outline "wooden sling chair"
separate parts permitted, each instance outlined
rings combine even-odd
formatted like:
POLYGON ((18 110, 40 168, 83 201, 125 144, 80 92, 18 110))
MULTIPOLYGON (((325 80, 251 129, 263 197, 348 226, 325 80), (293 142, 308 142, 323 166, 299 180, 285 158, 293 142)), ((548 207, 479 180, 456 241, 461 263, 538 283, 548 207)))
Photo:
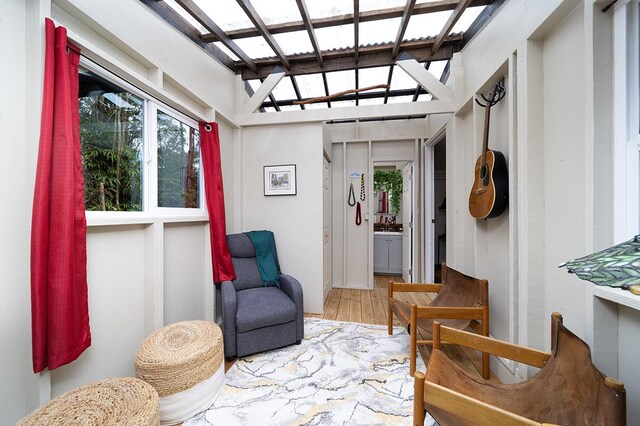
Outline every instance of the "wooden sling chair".
MULTIPOLYGON (((442 284, 397 283, 389 281, 388 290, 388 335, 393 334, 393 313, 407 330, 410 336, 410 376, 414 375, 416 368, 417 344, 432 344, 432 339, 418 339, 417 328, 421 329, 423 335, 430 336, 434 320, 441 320, 442 324, 458 329, 463 329, 470 327, 475 331, 485 336, 489 336, 489 309, 488 280, 473 278, 447 266, 443 263, 441 269, 442 284), (418 306, 394 298, 395 292, 419 292, 438 293, 428 306, 418 306)), ((482 376, 488 380, 490 374, 489 361, 489 354, 482 353, 482 376)))
POLYGON ((553 313, 551 324, 551 352, 545 352, 434 324, 434 349, 429 360, 426 375, 418 371, 414 377, 414 425, 423 425, 426 409, 441 426, 452 425, 534 425, 551 424, 574 425, 626 425, 626 396, 624 386, 621 382, 603 375, 591 362, 589 346, 563 326, 561 314, 553 313), (442 342, 458 344, 540 368, 536 375, 523 382, 511 384, 501 384, 471 377, 441 350, 442 342))

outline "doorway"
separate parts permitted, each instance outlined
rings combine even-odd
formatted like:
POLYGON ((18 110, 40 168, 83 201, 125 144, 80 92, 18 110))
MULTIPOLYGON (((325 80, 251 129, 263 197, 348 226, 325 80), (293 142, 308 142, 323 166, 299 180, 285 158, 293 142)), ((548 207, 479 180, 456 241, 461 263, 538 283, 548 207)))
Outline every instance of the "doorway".
POLYGON ((414 246, 413 219, 415 206, 414 187, 413 183, 414 165, 413 161, 398 161, 392 162, 373 162, 373 273, 372 282, 376 282, 375 276, 385 276, 399 281, 401 276, 405 282, 412 282, 414 252, 414 246))
POLYGON ((446 261, 446 204, 446 136, 444 128, 432 138, 424 142, 422 155, 424 167, 423 182, 424 191, 423 195, 424 218, 423 238, 424 244, 424 255, 421 259, 424 275, 424 281, 429 282, 440 282, 441 265, 446 261))

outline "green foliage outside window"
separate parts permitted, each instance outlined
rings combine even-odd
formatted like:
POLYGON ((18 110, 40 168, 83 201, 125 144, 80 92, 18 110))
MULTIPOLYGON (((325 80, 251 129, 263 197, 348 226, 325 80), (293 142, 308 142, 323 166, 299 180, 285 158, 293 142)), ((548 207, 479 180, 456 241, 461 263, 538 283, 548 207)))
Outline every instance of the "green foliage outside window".
POLYGON ((199 208, 198 176, 199 166, 199 132, 169 115, 158 110, 157 121, 158 163, 158 207, 199 208))
POLYGON ((79 99, 80 121, 85 189, 85 210, 102 211, 142 211, 142 197, 141 178, 143 139, 143 100, 125 91, 105 91, 103 87, 93 92, 89 91, 83 95, 81 85, 81 93, 79 99))

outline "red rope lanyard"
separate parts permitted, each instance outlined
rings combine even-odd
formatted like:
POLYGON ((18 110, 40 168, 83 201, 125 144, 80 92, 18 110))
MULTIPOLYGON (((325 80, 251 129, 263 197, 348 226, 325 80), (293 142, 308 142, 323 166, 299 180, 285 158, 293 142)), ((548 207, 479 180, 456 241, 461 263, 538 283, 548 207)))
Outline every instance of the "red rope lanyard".
POLYGON ((359 226, 360 225, 362 221, 361 216, 361 206, 360 202, 357 202, 356 207, 356 213, 355 224, 359 226))

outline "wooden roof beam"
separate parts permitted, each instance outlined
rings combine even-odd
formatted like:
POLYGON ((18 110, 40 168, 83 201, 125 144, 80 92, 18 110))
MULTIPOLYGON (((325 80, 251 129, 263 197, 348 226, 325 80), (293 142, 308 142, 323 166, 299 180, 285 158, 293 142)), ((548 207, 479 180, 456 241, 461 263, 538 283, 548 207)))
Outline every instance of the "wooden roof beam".
MULTIPOLYGON (((359 22, 369 22, 378 20, 402 17, 405 7, 396 7, 391 8, 360 12, 358 18, 359 22)), ((440 0, 431 2, 418 4, 413 8, 413 15, 438 12, 450 10, 454 10, 458 3, 458 0, 440 0)), ((311 19, 312 26, 316 29, 343 25, 354 24, 354 14, 346 14, 337 16, 311 19)), ((284 23, 267 25, 266 28, 271 34, 276 34, 299 31, 305 31, 305 26, 303 21, 295 21, 284 23)), ((255 37, 261 35, 259 31, 255 28, 245 28, 227 31, 227 36, 232 39, 255 37)), ((505 1, 503 0, 471 0, 470 7, 489 5, 497 1, 505 1)), ((208 42, 218 41, 215 34, 204 34, 202 37, 203 41, 208 42)))
POLYGON ((460 0, 442 29, 432 46, 432 53, 438 50, 444 39, 451 31, 453 27, 462 15, 472 0, 460 0))
MULTIPOLYGON (((391 57, 392 43, 374 46, 360 46, 360 58, 356 65, 354 55, 354 48, 350 48, 331 51, 323 51, 323 67, 319 66, 315 54, 311 53, 289 56, 291 69, 286 71, 287 75, 300 75, 345 70, 383 66, 389 66, 395 63, 391 57)), ((401 50, 419 62, 445 60, 450 59, 454 52, 459 51, 459 45, 462 39, 462 35, 454 35, 446 38, 443 44, 437 52, 431 53, 431 45, 434 39, 427 39, 415 41, 407 41, 402 43, 401 50)), ((243 67, 241 63, 236 63, 241 69, 243 80, 265 78, 273 72, 273 67, 279 65, 278 57, 260 59, 255 61, 258 68, 256 72, 243 67)))
POLYGON ((246 66, 252 70, 256 71, 256 66, 252 59, 232 40, 231 40, 219 26, 214 23, 204 11, 197 6, 193 0, 176 0, 177 3, 183 8, 195 19, 209 31, 216 35, 217 39, 236 55, 246 66))
MULTIPOLYGON (((422 89, 422 86, 419 84, 417 84, 414 95, 413 94, 412 102, 416 102, 420 94, 420 89, 422 89)), ((426 61, 424 67, 427 72, 430 66, 431 62, 432 61, 427 61, 427 63, 426 61)))
POLYGON ((354 12, 353 16, 354 34, 354 56, 355 62, 357 65, 359 58, 359 23, 360 19, 359 4, 359 0, 354 0, 354 12))
MULTIPOLYGON (((416 0, 407 0, 405 7, 404 13, 403 13, 392 52, 392 58, 394 61, 397 57, 400 50, 400 47, 404 37, 405 32, 414 8, 416 0)), ((432 47, 432 51, 435 51, 435 50, 432 47)))
POLYGON ((310 20, 309 15, 306 4, 304 0, 296 0, 298 7, 306 29, 308 34, 313 48, 319 63, 321 67, 323 64, 323 59, 321 51, 312 25, 310 20))
POLYGON ((241 112, 249 114, 255 112, 262 104, 265 98, 269 97, 277 110, 279 109, 272 93, 274 89, 284 76, 284 72, 275 72, 267 77, 263 82, 261 78, 262 84, 254 94, 242 108, 241 112))
MULTIPOLYGON (((400 96, 406 96, 414 94, 414 88, 410 89, 404 89, 390 90, 387 94, 386 90, 382 90, 365 92, 353 93, 342 95, 333 99, 334 102, 343 101, 349 101, 361 99, 376 99, 383 98, 387 95, 390 98, 400 96)), ((285 106, 295 105, 296 99, 288 99, 284 100, 278 100, 278 105, 285 106)), ((270 102, 264 102, 261 107, 273 107, 274 105, 270 102)), ((420 87, 419 94, 424 94, 428 93, 424 88, 420 87)))
MULTIPOLYGON (((298 101, 301 101, 302 99, 301 95, 295 76, 291 75, 290 78, 291 81, 298 101)), ((305 105, 300 105, 301 109, 303 110, 305 109, 305 105)))
MULTIPOLYGON (((325 72, 322 72, 322 76, 325 92, 325 93, 327 97, 330 96, 326 74, 325 72)), ((327 104, 328 108, 331 108, 331 101, 329 100, 327 100, 327 104)))
MULTIPOLYGON (((259 33, 265 40, 267 42, 286 69, 290 69, 290 64, 286 54, 282 50, 271 33, 268 30, 266 25, 249 0, 237 0, 237 2, 244 11, 255 26, 259 33)), ((178 0, 183 1, 185 0, 178 0)))

